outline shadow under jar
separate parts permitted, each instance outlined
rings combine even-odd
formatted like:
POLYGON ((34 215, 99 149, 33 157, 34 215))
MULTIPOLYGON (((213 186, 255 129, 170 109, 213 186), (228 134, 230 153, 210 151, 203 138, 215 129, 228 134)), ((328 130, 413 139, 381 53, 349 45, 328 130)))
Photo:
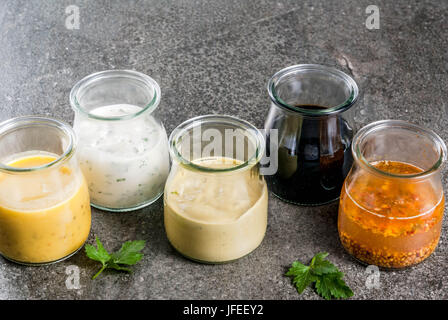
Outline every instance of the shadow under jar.
POLYGON ((88 183, 92 206, 104 210, 121 212, 139 209, 151 204, 162 195, 165 182, 169 172, 169 155, 166 131, 162 123, 153 115, 160 102, 160 89, 156 81, 142 73, 126 70, 110 70, 92 74, 81 80, 72 88, 70 95, 70 103, 75 112, 74 129, 79 138, 79 156, 80 164, 88 183))
POLYGON ((82 247, 90 232, 91 214, 87 185, 76 160, 76 140, 73 130, 69 125, 54 119, 33 116, 16 118, 0 123, 0 252, 5 258, 21 264, 34 265, 53 263, 69 257, 82 247))
POLYGON ((445 203, 440 173, 442 164, 446 161, 446 147, 441 138, 431 131, 405 121, 385 120, 372 123, 361 129, 354 138, 352 147, 354 163, 342 189, 339 208, 338 227, 341 243, 348 252, 361 262, 385 268, 397 269, 414 265, 424 260, 435 250, 440 236, 445 203))
POLYGON ((221 116, 209 115, 190 119, 176 128, 171 135, 169 142, 173 163, 171 171, 165 187, 164 200, 164 220, 167 237, 174 248, 183 255, 193 260, 206 263, 223 263, 238 259, 248 254, 257 248, 263 240, 267 225, 268 196, 266 182, 260 173, 259 162, 264 152, 264 140, 261 132, 249 123, 230 116, 221 116))
POLYGON ((276 196, 285 201, 301 205, 319 205, 338 200, 343 181, 349 170, 353 161, 350 150, 351 142, 354 130, 353 123, 353 115, 350 108, 354 105, 358 97, 358 88, 353 79, 344 73, 336 69, 320 65, 303 64, 289 67, 281 70, 272 77, 268 84, 268 91, 271 101, 271 106, 265 123, 267 155, 272 158, 278 155, 277 170, 274 174, 265 176, 270 189, 276 196), (277 129, 277 138, 272 135, 271 129, 277 129))

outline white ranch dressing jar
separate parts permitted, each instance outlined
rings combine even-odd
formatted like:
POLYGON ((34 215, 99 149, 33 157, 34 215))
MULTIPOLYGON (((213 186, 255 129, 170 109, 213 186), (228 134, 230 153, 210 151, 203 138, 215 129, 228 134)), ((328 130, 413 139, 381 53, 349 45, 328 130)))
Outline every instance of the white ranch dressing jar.
POLYGON ((79 139, 78 157, 80 165, 87 180, 92 206, 103 210, 123 212, 138 209, 153 203, 163 194, 164 185, 169 172, 169 158, 167 136, 163 124, 152 115, 160 101, 160 89, 156 81, 144 74, 126 70, 111 70, 92 74, 81 80, 74 86, 70 94, 70 103, 75 112, 74 129, 79 139))

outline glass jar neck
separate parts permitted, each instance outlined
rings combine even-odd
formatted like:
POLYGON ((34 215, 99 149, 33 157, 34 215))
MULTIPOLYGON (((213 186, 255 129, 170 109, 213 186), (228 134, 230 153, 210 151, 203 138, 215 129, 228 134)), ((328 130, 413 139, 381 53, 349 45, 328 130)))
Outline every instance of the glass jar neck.
POLYGON ((274 104, 284 109, 304 116, 313 117, 327 116, 344 112, 353 106, 357 100, 359 92, 356 82, 349 76, 343 72, 333 68, 321 65, 311 64, 301 64, 288 67, 279 71, 271 77, 268 83, 268 92, 271 99, 274 104))
POLYGON ((135 118, 143 114, 151 114, 159 105, 161 97, 161 91, 157 82, 150 77, 142 73, 130 70, 108 70, 89 75, 77 82, 70 92, 70 103, 72 108, 75 112, 96 120, 113 121, 127 120, 135 118), (124 112, 124 114, 111 116, 105 116, 92 113, 92 110, 102 107, 114 105, 129 105, 138 107, 137 111, 124 112))
POLYGON ((430 130, 402 120, 383 120, 369 124, 358 131, 353 140, 352 149, 355 164, 372 173, 386 178, 397 179, 423 179, 429 177, 438 172, 446 160, 447 152, 445 143, 437 134, 430 130), (399 174, 393 173, 379 169, 375 164, 382 161, 388 161, 404 163, 418 168, 421 172, 409 174, 399 174))
POLYGON ((214 173, 227 172, 233 172, 239 170, 246 170, 258 164, 264 152, 265 145, 262 133, 250 123, 232 116, 216 115, 204 115, 187 120, 176 128, 171 134, 169 140, 170 153, 174 161, 181 164, 188 169, 214 173), (234 165, 224 168, 211 168, 207 166, 201 165, 199 160, 214 159, 218 159, 223 158, 234 161, 234 165))
POLYGON ((35 116, 27 116, 10 119, 0 124, 0 171, 7 173, 21 173, 32 172, 49 168, 65 162, 72 157, 75 150, 76 142, 76 137, 72 128, 66 123, 55 119, 35 116), (32 167, 13 167, 8 165, 5 160, 12 156, 21 154, 25 155, 29 152, 41 152, 56 155, 56 159, 44 165, 32 167))

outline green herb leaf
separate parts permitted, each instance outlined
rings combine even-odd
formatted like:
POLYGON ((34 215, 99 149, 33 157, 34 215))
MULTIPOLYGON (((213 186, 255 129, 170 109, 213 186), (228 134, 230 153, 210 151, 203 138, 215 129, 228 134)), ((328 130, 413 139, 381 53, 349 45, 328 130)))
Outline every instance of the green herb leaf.
POLYGON ((141 240, 135 241, 128 241, 124 243, 119 251, 115 253, 109 254, 105 249, 102 244, 100 240, 96 237, 97 248, 91 245, 87 244, 85 246, 85 250, 88 257, 93 260, 98 261, 102 263, 102 268, 91 278, 94 279, 100 275, 104 270, 108 268, 131 273, 133 271, 130 269, 121 265, 133 265, 142 259, 143 255, 140 251, 145 247, 145 241, 141 240))
POLYGON ((290 276, 294 277, 293 282, 296 286, 298 293, 301 294, 314 280, 315 282, 313 275, 312 276, 310 267, 304 265, 296 261, 294 262, 293 262, 292 266, 286 274, 286 276, 290 276))
POLYGON ((337 298, 347 298, 353 296, 353 292, 345 283, 342 279, 343 273, 339 272, 333 274, 327 275, 323 277, 319 277, 316 283, 316 291, 323 297, 329 301, 332 297, 337 298))
POLYGON ((108 264, 108 268, 110 268, 120 271, 124 271, 130 273, 132 273, 132 270, 130 268, 124 267, 121 266, 112 261, 111 260, 108 264))
POLYGON ((118 252, 112 255, 114 262, 118 264, 134 265, 143 258, 143 254, 139 252, 145 247, 145 241, 141 240, 139 241, 129 241, 124 243, 121 248, 118 252))
POLYGON ((87 256, 91 259, 97 261, 101 262, 104 265, 109 261, 111 257, 107 251, 104 248, 101 242, 97 237, 96 240, 97 244, 97 248, 96 249, 93 245, 86 244, 85 248, 87 256))
POLYGON ((339 270, 329 261, 324 259, 328 256, 328 253, 317 253, 313 258, 311 262, 311 266, 315 274, 321 275, 339 272, 339 270))
POLYGON ((317 293, 324 298, 328 300, 334 298, 347 298, 353 296, 353 292, 346 284, 343 279, 344 274, 337 269, 330 261, 326 260, 328 253, 323 252, 315 255, 311 261, 310 266, 307 266, 297 261, 293 262, 291 267, 285 275, 293 278, 293 284, 295 285, 298 292, 300 294, 309 286, 315 283, 315 288, 317 293))

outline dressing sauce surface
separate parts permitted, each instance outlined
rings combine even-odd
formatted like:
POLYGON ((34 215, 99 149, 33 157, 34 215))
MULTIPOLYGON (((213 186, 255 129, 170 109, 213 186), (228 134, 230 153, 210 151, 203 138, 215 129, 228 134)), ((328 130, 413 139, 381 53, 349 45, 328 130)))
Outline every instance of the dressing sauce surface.
MULTIPOLYGON (((444 208, 444 195, 432 185, 431 180, 406 178, 382 177, 361 170, 349 180, 345 182, 341 194, 338 223, 341 242, 350 253, 359 259, 367 263, 390 268, 400 268, 418 263, 423 260, 433 252, 439 240, 444 208)), ((380 171, 398 175, 412 175, 423 172, 422 169, 408 163, 393 161, 380 161, 370 163, 380 171)))
MULTIPOLYGON (((162 125, 155 120, 151 115, 141 114, 130 119, 124 120, 100 120, 77 117, 74 127, 79 136, 78 153, 81 167, 88 183, 92 203, 106 208, 130 208, 157 198, 162 194, 165 182, 169 172, 169 158, 166 132, 162 125)), ((142 111, 142 107, 126 104, 118 104, 99 107, 89 111, 92 115, 109 118, 113 118, 137 114, 142 111)))
MULTIPOLYGON (((20 262, 33 263, 40 263, 56 261, 76 251, 86 240, 90 231, 91 216, 87 186, 79 169, 74 169, 67 165, 62 165, 56 168, 48 168, 29 173, 13 175, 0 173, 0 252, 6 257, 20 262)), ((14 160, 7 162, 8 166, 19 168, 30 168, 42 166, 56 160, 56 156, 44 153, 20 155, 14 160)))
MULTIPOLYGON (((169 178, 165 192, 165 227, 168 238, 173 246, 180 252, 190 258, 204 262, 219 263, 237 259, 253 251, 261 242, 264 237, 267 225, 267 206, 268 200, 266 183, 260 176, 253 173, 250 169, 232 172, 208 173, 200 173, 179 166, 173 177, 169 178)), ((195 164, 209 168, 220 169, 230 168, 242 164, 238 160, 226 158, 207 158, 194 161, 195 164)))

